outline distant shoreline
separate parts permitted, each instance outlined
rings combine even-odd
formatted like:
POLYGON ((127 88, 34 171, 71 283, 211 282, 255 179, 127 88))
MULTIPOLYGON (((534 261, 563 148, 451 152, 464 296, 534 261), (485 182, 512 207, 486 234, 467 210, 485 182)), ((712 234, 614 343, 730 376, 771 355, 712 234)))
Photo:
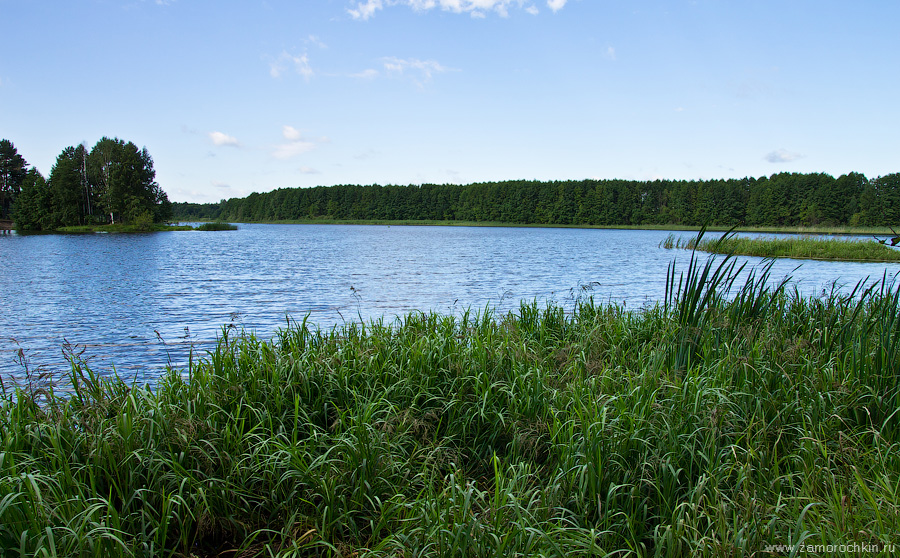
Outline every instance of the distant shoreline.
MULTIPOLYGON (((664 230, 694 232, 700 231, 703 226, 675 225, 579 225, 557 224, 529 224, 493 221, 425 220, 321 219, 301 219, 295 220, 229 221, 233 223, 254 224, 272 224, 287 225, 302 224, 355 225, 414 226, 457 226, 480 227, 539 228, 594 229, 627 230, 664 230)), ((892 233, 889 227, 809 226, 774 226, 768 227, 756 226, 734 227, 735 232, 765 233, 776 234, 839 235, 855 236, 886 235, 892 233)), ((733 229, 727 226, 709 226, 704 229, 710 232, 726 232, 733 229)), ((199 219, 183 220, 185 221, 202 223, 214 221, 199 219)))

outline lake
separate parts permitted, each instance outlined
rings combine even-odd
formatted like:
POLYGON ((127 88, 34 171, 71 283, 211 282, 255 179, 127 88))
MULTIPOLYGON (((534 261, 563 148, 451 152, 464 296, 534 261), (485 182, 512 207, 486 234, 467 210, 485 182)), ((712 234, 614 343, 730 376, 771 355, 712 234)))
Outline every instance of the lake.
MULTIPOLYGON (((243 328, 267 339, 287 324, 287 317, 324 328, 352 321, 393 318, 415 310, 457 314, 465 310, 515 311, 521 301, 555 302, 570 308, 581 293, 636 309, 663 298, 667 265, 676 257, 684 268, 690 252, 658 247, 669 232, 597 229, 322 225, 241 225, 238 231, 140 234, 10 235, 0 236, 0 305, 0 379, 23 378, 25 370, 67 370, 63 348, 80 353, 98 373, 108 373, 113 367, 123 377, 149 383, 168 365, 185 367, 190 349, 203 356, 226 327, 243 328)), ((772 275, 778 279, 791 274, 802 293, 815 294, 835 283, 851 287, 867 277, 877 278, 900 271, 900 265, 778 260, 772 275)))

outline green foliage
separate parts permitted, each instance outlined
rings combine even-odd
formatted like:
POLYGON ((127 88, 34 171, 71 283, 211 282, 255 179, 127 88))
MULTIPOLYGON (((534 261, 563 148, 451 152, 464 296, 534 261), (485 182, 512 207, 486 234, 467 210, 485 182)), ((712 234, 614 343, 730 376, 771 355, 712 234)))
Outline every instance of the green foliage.
POLYGON ((856 172, 836 178, 826 174, 781 173, 770 177, 700 181, 661 181, 591 180, 558 182, 514 181, 460 185, 344 185, 310 188, 280 189, 222 201, 216 204, 173 204, 174 215, 181 220, 216 219, 241 222, 318 219, 332 221, 357 220, 498 222, 510 224, 598 226, 735 226, 890 226, 900 221, 900 189, 900 175, 890 175, 871 180, 856 172))
POLYGON ((149 211, 145 211, 133 219, 132 224, 137 231, 144 232, 149 232, 153 230, 153 214, 149 211))
POLYGON ((888 277, 853 291, 806 299, 778 284, 771 286, 764 268, 740 285, 734 266, 693 258, 686 270, 670 267, 666 302, 637 312, 583 298, 572 309, 524 303, 514 314, 411 314, 391 323, 350 324, 324 332, 292 321, 271 342, 226 327, 214 351, 185 371, 171 370, 153 390, 98 377, 73 356, 68 382, 6 390, 0 409, 0 545, 11 556, 629 556, 765 556, 767 545, 895 545, 900 526, 900 375, 900 286, 888 277))
POLYGON ((94 206, 103 217, 113 223, 119 220, 130 222, 149 211, 155 222, 160 222, 168 218, 170 210, 168 200, 155 181, 155 172, 152 159, 146 148, 139 150, 135 144, 116 138, 103 137, 92 149, 87 164, 91 187, 91 196, 94 206))
POLYGON ((196 227, 197 230, 204 231, 218 231, 233 230, 237 230, 238 226, 228 223, 217 221, 218 222, 206 223, 202 224, 196 227))
POLYGON ((46 180, 33 166, 28 172, 24 180, 14 208, 12 216, 18 230, 27 231, 37 231, 52 228, 52 223, 51 217, 45 208, 50 207, 50 191, 46 180))
POLYGON ((90 209, 90 202, 89 183, 86 169, 87 151, 84 145, 65 148, 57 158, 55 165, 52 167, 49 179, 50 199, 50 206, 45 208, 54 227, 82 225, 89 223, 90 209))
POLYGON ((26 161, 17 151, 14 145, 9 140, 3 139, 0 143, 0 218, 7 218, 12 214, 12 209, 27 174, 26 161))
MULTIPOLYGON (((22 230, 50 230, 65 227, 92 226, 122 222, 136 225, 139 230, 150 230, 152 224, 165 222, 172 218, 172 205, 165 193, 155 181, 153 162, 146 148, 140 149, 133 143, 104 137, 89 152, 85 144, 65 148, 58 157, 51 171, 45 192, 43 183, 37 184, 35 177, 26 185, 26 173, 22 172, 22 178, 8 169, 25 162, 15 153, 15 149, 6 139, 0 142, 0 200, 5 208, 20 195, 20 188, 29 188, 28 193, 22 192, 21 208, 14 209, 17 229, 22 230)), ((6 208, 0 215, 6 216, 6 208)))

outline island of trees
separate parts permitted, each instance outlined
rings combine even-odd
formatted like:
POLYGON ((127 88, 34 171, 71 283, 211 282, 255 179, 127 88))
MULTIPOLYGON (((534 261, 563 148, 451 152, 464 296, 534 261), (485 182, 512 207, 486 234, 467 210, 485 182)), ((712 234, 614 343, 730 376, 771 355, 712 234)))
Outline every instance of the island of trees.
POLYGON ((900 173, 870 179, 856 172, 836 177, 821 173, 779 173, 768 177, 721 180, 672 181, 587 180, 542 182, 525 180, 454 185, 346 185, 283 189, 207 204, 173 203, 174 218, 181 220, 205 219, 244 222, 307 220, 361 220, 491 222, 537 225, 612 226, 683 226, 808 227, 823 226, 884 227, 900 223, 900 173))
POLYGON ((17 229, 27 231, 56 230, 64 227, 101 225, 121 223, 148 228, 154 223, 162 223, 172 218, 172 205, 167 196, 155 180, 153 161, 146 148, 140 149, 133 143, 116 138, 103 137, 89 150, 85 144, 67 147, 60 153, 46 180, 34 166, 30 168, 10 140, 0 140, 0 219, 14 220, 17 229))

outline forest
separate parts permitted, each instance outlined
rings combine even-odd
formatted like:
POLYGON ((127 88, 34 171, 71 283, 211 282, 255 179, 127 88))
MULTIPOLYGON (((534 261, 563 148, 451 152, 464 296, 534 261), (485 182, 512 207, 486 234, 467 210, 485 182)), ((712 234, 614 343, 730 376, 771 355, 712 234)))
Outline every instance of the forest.
POLYGON ((454 185, 345 185, 279 189, 209 204, 173 203, 173 217, 180 220, 206 219, 242 222, 331 219, 338 220, 425 220, 510 223, 515 224, 605 226, 680 225, 689 226, 889 226, 900 224, 900 172, 871 179, 854 172, 836 178, 824 173, 783 173, 757 178, 679 181, 667 180, 641 181, 617 180, 539 181, 522 180, 454 185))
POLYGON ((139 149, 134 143, 115 138, 104 137, 89 150, 86 144, 67 147, 60 152, 47 180, 34 166, 30 168, 10 140, 0 140, 0 218, 14 220, 17 230, 26 231, 56 230, 63 227, 122 223, 147 226, 169 220, 172 216, 172 206, 166 194, 155 180, 153 161, 146 148, 139 149))

